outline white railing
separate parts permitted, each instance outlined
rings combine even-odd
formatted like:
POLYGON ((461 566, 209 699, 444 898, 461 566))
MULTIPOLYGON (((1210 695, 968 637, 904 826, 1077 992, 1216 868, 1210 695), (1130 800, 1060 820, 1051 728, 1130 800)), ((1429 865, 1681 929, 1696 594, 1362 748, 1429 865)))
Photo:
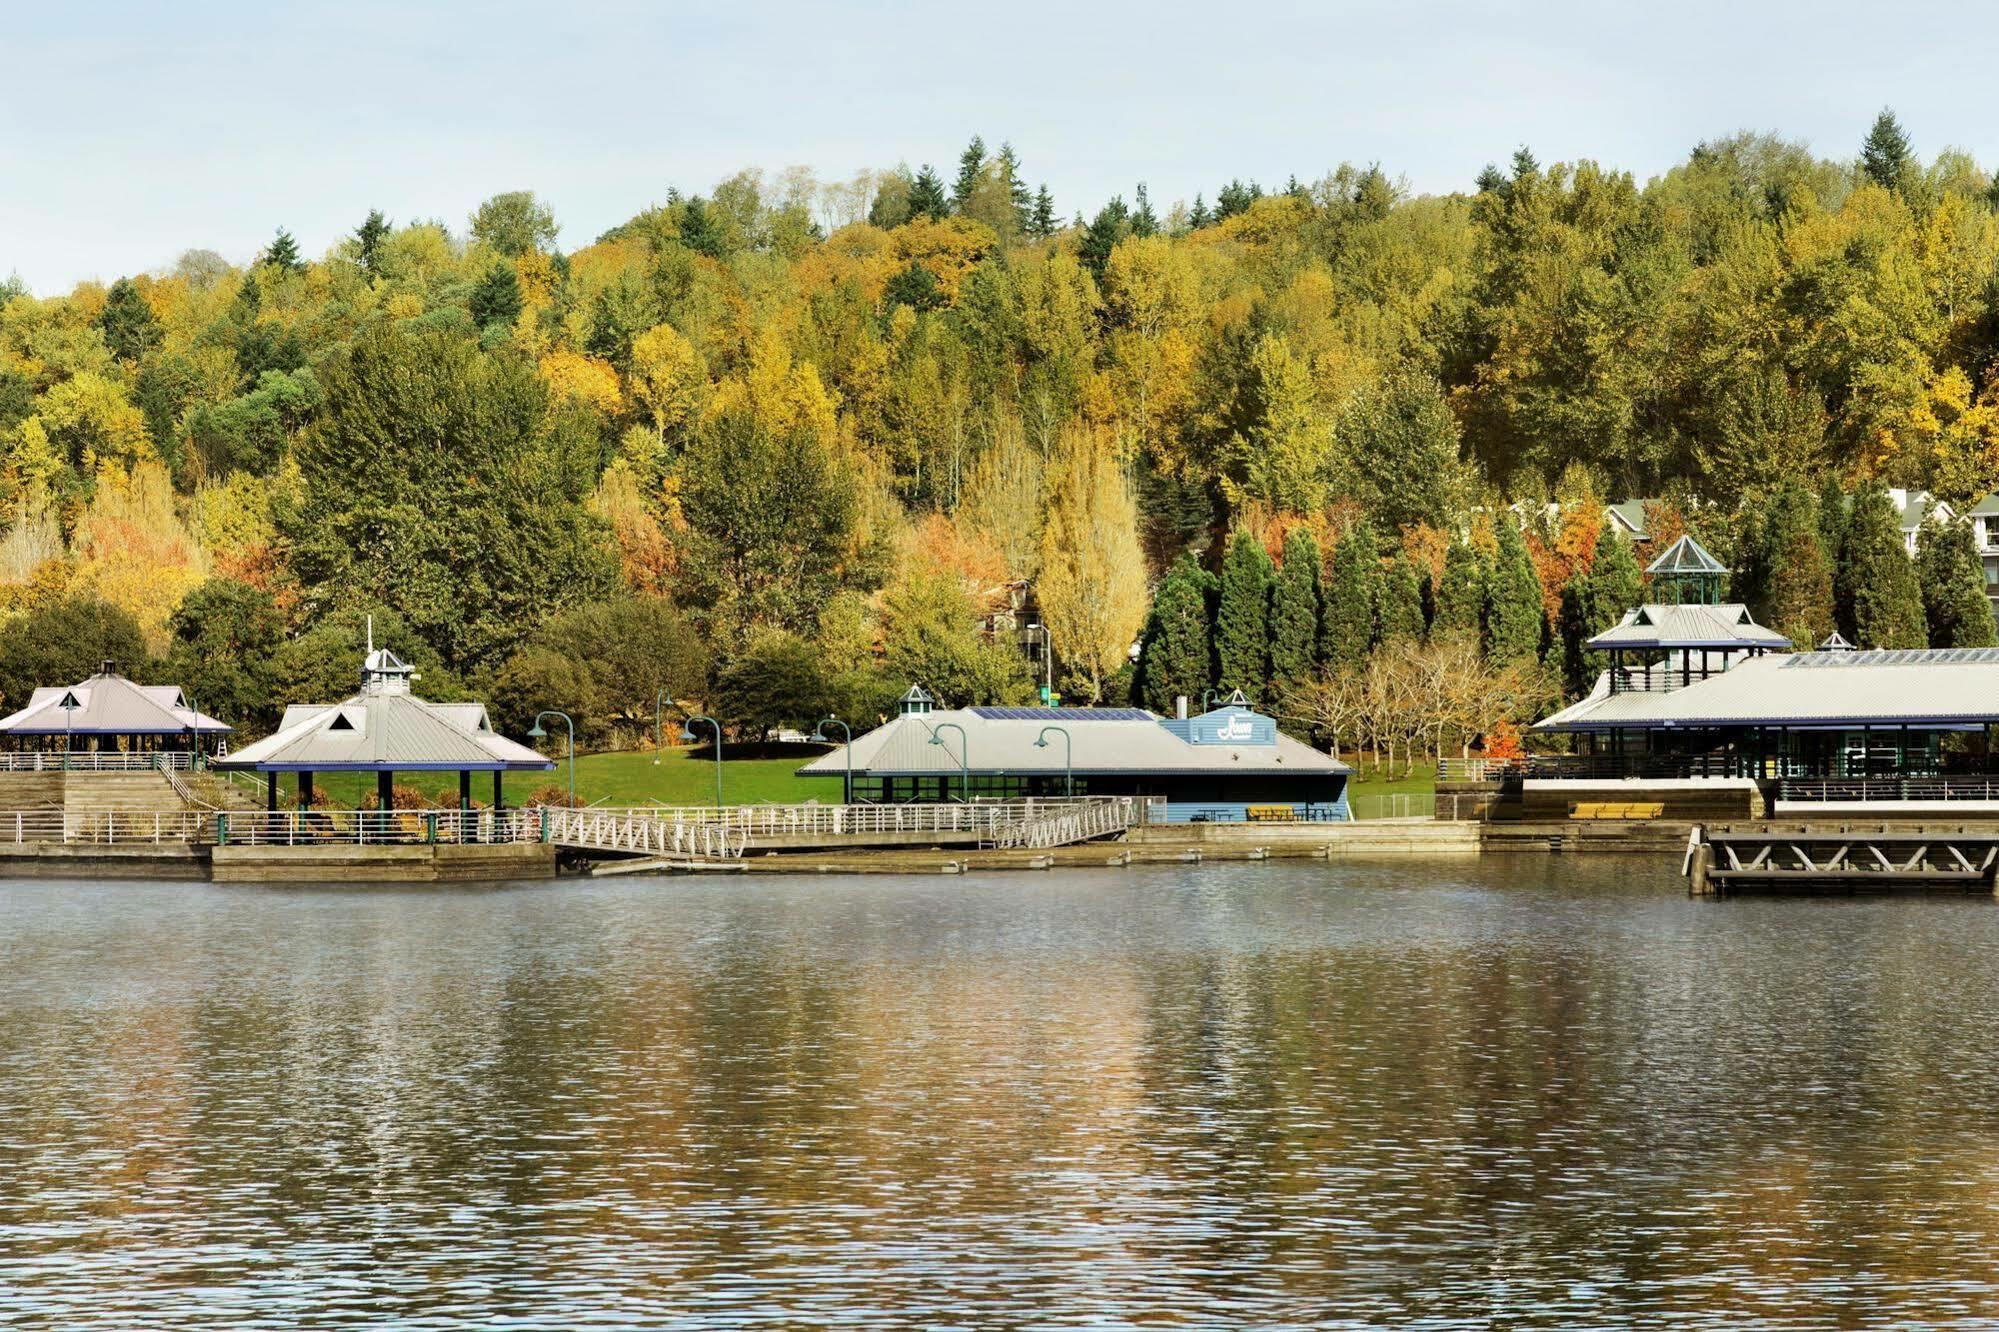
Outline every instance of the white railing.
POLYGON ((1499 780, 1510 770, 1523 765, 1524 759, 1496 759, 1481 757, 1462 758, 1440 757, 1437 764, 1437 780, 1441 782, 1475 782, 1499 780))
POLYGON ((1136 816, 1135 802, 1127 797, 1068 803, 1039 813, 1029 812, 1018 821, 1000 829, 994 840, 998 847, 1048 848, 1067 845, 1122 833, 1130 828, 1136 816))
POLYGON ((462 810, 456 808, 424 810, 300 810, 269 812, 217 811, 212 815, 215 841, 222 845, 343 845, 482 844, 542 841, 545 835, 542 811, 536 809, 462 810))
POLYGON ((1999 776, 1957 774, 1944 776, 1897 778, 1786 778, 1778 786, 1779 801, 1898 803, 1999 802, 1999 776))
POLYGON ((187 751, 124 752, 120 751, 36 751, 0 752, 0 772, 51 772, 70 771, 93 772, 185 771, 193 768, 194 755, 187 751))
POLYGON ((0 842, 84 844, 193 844, 208 841, 207 815, 201 812, 121 811, 68 811, 52 808, 0 813, 0 842))
POLYGON ((549 840, 574 847, 669 855, 738 856, 750 845, 783 841, 864 844, 870 837, 952 835, 995 845, 1055 845, 1125 830, 1136 817, 1135 801, 1126 797, 916 804, 593 807, 574 809, 548 806, 549 840), (1034 825, 1039 841, 1022 841, 1021 826, 1034 825))
POLYGON ((1432 793, 1379 793, 1357 795, 1350 798, 1351 817, 1356 821, 1411 819, 1428 819, 1436 817, 1438 798, 1432 793))

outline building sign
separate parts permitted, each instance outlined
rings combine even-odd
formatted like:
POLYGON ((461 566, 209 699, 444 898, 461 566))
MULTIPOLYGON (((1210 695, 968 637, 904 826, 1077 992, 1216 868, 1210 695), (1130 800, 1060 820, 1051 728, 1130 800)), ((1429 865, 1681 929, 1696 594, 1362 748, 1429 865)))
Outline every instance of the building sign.
POLYGON ((1273 719, 1237 707, 1222 709, 1187 719, 1185 737, 1190 743, 1198 745, 1231 745, 1262 746, 1276 744, 1276 727, 1273 719))

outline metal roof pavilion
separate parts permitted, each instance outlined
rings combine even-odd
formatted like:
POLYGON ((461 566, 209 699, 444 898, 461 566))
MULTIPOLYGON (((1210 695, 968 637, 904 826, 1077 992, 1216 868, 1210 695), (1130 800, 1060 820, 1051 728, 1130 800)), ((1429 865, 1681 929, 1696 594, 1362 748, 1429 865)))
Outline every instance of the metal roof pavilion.
POLYGON ((116 673, 113 662, 106 661, 100 672, 74 685, 36 687, 26 705, 0 720, 0 734, 21 736, 182 735, 227 735, 234 728, 191 708, 178 685, 142 686, 116 673))

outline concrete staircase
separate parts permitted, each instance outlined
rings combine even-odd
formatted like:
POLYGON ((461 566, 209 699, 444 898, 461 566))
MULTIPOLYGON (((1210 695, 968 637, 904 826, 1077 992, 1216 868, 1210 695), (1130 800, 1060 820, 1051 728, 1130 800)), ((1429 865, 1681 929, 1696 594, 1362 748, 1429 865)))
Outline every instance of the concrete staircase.
POLYGON ((62 807, 64 797, 62 773, 42 772, 0 772, 0 812, 20 812, 62 807))
POLYGON ((221 775, 211 772, 183 774, 183 781, 199 800, 217 809, 251 812, 261 811, 264 807, 247 788, 221 775))
POLYGON ((72 830, 108 828, 118 839, 144 839, 178 824, 190 808, 163 774, 156 772, 71 772, 60 775, 63 783, 62 809, 72 830))

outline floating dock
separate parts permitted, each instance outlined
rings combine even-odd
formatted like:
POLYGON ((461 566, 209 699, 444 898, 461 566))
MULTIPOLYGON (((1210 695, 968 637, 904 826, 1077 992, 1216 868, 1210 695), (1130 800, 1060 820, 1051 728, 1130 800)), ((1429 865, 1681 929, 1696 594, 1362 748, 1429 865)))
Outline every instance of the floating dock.
POLYGON ((1747 891, 1776 892, 1958 891, 1992 893, 1999 878, 1999 825, 1988 823, 1787 823, 1767 822, 1697 826, 1690 831, 1682 866, 1693 896, 1716 896, 1747 891))

